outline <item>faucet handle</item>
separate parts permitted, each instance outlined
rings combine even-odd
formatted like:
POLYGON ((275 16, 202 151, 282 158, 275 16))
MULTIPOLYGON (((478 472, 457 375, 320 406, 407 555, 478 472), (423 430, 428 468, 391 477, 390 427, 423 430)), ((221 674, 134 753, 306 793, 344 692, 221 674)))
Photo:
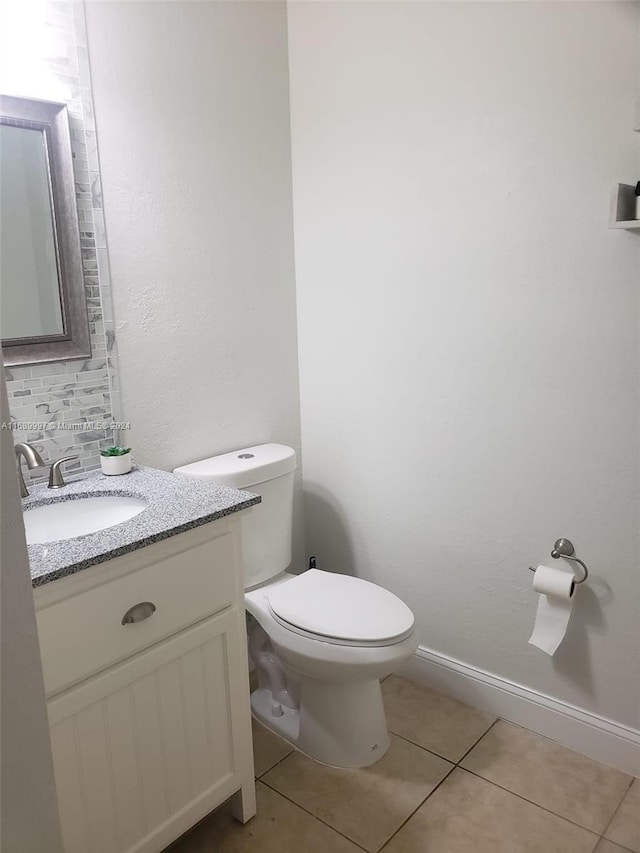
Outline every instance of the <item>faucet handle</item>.
POLYGON ((78 455, 70 455, 72 456, 67 456, 55 461, 51 466, 48 485, 48 488, 60 488, 66 485, 62 472, 61 467, 65 462, 77 459, 78 455))

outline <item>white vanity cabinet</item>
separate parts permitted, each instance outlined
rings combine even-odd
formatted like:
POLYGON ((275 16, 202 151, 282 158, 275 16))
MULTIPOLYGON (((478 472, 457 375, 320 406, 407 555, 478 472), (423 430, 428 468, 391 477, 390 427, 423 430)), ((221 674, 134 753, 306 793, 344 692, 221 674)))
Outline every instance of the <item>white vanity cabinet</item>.
POLYGON ((255 813, 255 800, 243 590, 238 517, 229 516, 34 589, 34 593, 65 853, 157 853, 233 794, 234 813, 243 823, 255 813))

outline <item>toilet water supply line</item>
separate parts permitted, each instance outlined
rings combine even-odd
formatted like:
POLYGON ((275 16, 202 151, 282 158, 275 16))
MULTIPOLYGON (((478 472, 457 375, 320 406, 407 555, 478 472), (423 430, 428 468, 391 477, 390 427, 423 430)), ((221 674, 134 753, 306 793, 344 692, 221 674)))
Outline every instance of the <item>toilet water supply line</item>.
POLYGON ((259 675, 262 675, 267 684, 272 696, 271 713, 273 717, 280 717, 284 715, 283 705, 296 711, 298 706, 290 694, 282 667, 271 647, 270 637, 256 621, 252 619, 253 623, 250 628, 248 643, 250 656, 256 665, 259 675))

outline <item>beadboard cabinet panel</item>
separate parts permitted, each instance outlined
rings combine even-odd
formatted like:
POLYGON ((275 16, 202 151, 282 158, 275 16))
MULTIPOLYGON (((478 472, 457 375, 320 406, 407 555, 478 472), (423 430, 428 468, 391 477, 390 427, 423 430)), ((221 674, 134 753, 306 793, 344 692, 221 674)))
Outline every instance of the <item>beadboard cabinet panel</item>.
MULTIPOLYGON (((235 769, 243 759, 234 748, 243 742, 245 720, 234 715, 233 699, 241 684, 233 685, 234 673, 242 673, 243 663, 234 613, 228 613, 211 619, 67 692, 49 704, 55 770, 66 853, 140 853, 157 850, 181 833, 174 821, 187 809, 192 812, 195 801, 200 817, 236 790, 235 769)), ((184 830, 199 818, 190 816, 184 830)))

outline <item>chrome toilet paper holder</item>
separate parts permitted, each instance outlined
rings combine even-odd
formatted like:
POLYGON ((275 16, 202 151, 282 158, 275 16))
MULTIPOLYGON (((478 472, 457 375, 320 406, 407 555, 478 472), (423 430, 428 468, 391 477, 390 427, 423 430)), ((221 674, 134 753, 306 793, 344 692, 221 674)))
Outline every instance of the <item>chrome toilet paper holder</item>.
MULTIPOLYGON (((575 584, 584 583, 587 579, 589 574, 587 566, 582 560, 575 556, 575 549, 573 543, 565 537, 557 539, 551 552, 551 557, 554 559, 562 558, 579 563, 584 572, 583 578, 575 578, 575 584)), ((529 570, 535 572, 536 568, 529 565, 529 570)))

